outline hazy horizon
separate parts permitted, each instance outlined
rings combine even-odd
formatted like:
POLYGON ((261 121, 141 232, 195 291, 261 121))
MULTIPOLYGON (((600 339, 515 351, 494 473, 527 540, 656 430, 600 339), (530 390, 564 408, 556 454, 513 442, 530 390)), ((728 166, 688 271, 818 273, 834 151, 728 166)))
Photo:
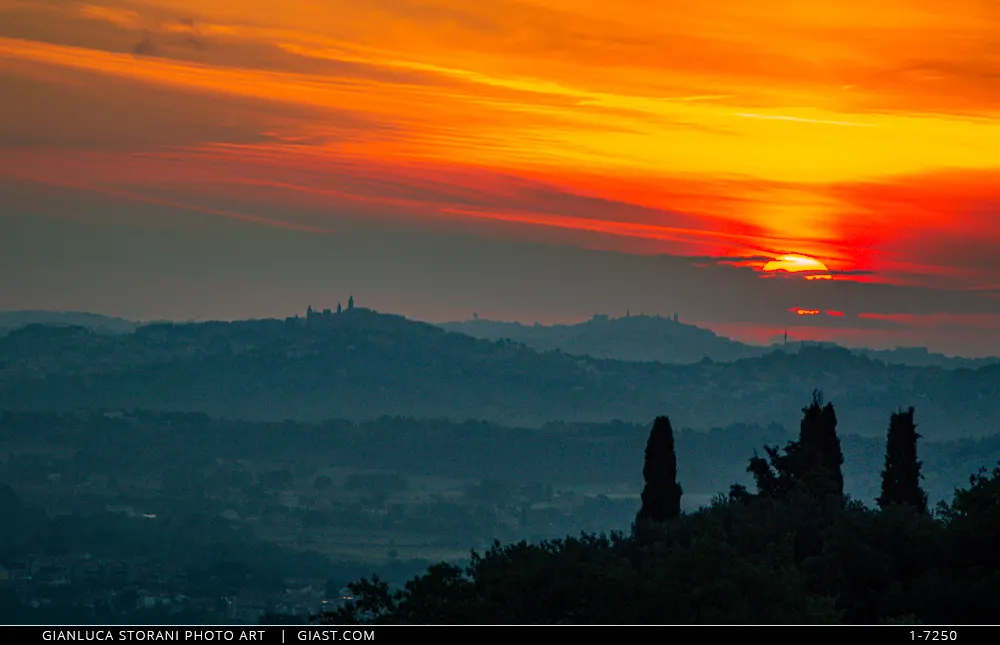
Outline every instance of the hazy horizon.
MULTIPOLYGON (((711 331, 721 338, 728 338, 752 347, 780 349, 785 344, 831 343, 848 349, 883 351, 920 349, 950 358, 1000 358, 1000 354, 987 353, 979 355, 961 354, 939 351, 925 345, 877 344, 871 345, 846 339, 842 341, 822 340, 811 338, 797 338, 790 332, 786 338, 784 332, 765 341, 758 340, 760 329, 755 327, 743 335, 726 333, 725 326, 707 324, 677 319, 680 323, 711 331)), ((479 322, 521 325, 528 327, 539 325, 549 328, 560 326, 573 326, 586 324, 599 315, 612 320, 633 317, 650 317, 673 318, 667 314, 626 311, 622 313, 596 312, 590 316, 580 317, 550 318, 547 322, 531 319, 505 319, 484 317, 476 312, 464 317, 429 319, 417 318, 404 312, 372 308, 360 304, 356 306, 372 309, 380 314, 399 315, 409 320, 437 325, 443 325, 479 322)), ((300 310, 281 314, 240 317, 211 317, 199 316, 183 318, 179 317, 135 318, 98 311, 90 311, 70 309, 22 309, 0 310, 0 314, 67 314, 100 316, 138 324, 175 323, 233 322, 244 320, 284 319, 290 317, 305 316, 310 304, 300 310)), ((318 314, 326 308, 334 312, 338 304, 346 308, 349 296, 332 304, 312 307, 318 314)))

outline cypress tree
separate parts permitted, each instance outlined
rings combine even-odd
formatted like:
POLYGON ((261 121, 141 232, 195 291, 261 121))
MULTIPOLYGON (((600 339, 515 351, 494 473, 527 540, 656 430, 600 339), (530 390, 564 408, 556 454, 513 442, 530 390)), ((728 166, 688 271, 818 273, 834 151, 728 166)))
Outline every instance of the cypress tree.
POLYGON ((676 460, 673 431, 668 417, 660 416, 655 419, 646 447, 643 474, 645 484, 641 496, 642 504, 636 519, 636 525, 648 522, 662 522, 679 516, 682 489, 676 480, 676 460))
POLYGON ((801 489, 810 494, 821 497, 831 495, 843 497, 844 486, 842 468, 844 461, 839 438, 836 433, 837 419, 832 403, 823 404, 822 392, 815 390, 811 404, 803 409, 804 416, 800 425, 800 435, 794 461, 797 481, 801 489))
POLYGON ((905 411, 901 410, 891 415, 886 444, 885 465, 882 475, 881 495, 876 499, 881 509, 893 504, 909 505, 920 512, 927 511, 927 495, 920 486, 921 472, 921 463, 917 458, 917 441, 920 436, 916 431, 914 420, 914 408, 910 407, 905 411))

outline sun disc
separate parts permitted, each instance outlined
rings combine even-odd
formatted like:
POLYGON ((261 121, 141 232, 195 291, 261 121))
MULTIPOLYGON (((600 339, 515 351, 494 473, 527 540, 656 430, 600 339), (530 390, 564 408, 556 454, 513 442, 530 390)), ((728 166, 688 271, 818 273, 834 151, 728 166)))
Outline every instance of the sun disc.
POLYGON ((822 262, 814 258, 795 254, 780 256, 764 264, 762 270, 766 272, 776 271, 797 272, 801 272, 805 271, 816 272, 829 271, 828 267, 822 262))

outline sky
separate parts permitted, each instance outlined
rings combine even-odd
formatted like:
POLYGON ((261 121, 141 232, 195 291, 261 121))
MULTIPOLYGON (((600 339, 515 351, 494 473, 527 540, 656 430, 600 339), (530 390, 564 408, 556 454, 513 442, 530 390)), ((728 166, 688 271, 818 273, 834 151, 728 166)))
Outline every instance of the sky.
POLYGON ((1000 354, 1000 21, 1000 4, 991 0, 721 0, 699 3, 664 0, 365 0, 0 0, 0 309, 72 309, 150 320, 285 316, 355 297, 359 304, 431 321, 479 317, 549 323, 634 311, 672 315, 748 341, 768 342, 779 334, 876 347, 922 345, 957 355, 1000 354))

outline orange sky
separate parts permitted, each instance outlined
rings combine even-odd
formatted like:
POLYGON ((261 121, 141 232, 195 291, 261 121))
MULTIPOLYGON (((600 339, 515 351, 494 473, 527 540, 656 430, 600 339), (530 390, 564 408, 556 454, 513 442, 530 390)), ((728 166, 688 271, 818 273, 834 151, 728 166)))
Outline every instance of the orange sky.
POLYGON ((327 233, 338 226, 332 221, 297 221, 294 208, 371 208, 419 223, 521 222, 520 237, 557 242, 576 229, 596 234, 602 248, 633 252, 763 258, 791 254, 814 256, 838 278, 961 289, 1000 287, 1000 113, 1000 4, 991 0, 719 0, 697 3, 668 0, 431 0, 93 0, 0 0, 0 81, 9 88, 0 107, 0 178, 79 188, 140 203, 170 203, 211 213, 327 233), (263 203, 286 209, 280 215, 249 215, 246 206, 263 203))

